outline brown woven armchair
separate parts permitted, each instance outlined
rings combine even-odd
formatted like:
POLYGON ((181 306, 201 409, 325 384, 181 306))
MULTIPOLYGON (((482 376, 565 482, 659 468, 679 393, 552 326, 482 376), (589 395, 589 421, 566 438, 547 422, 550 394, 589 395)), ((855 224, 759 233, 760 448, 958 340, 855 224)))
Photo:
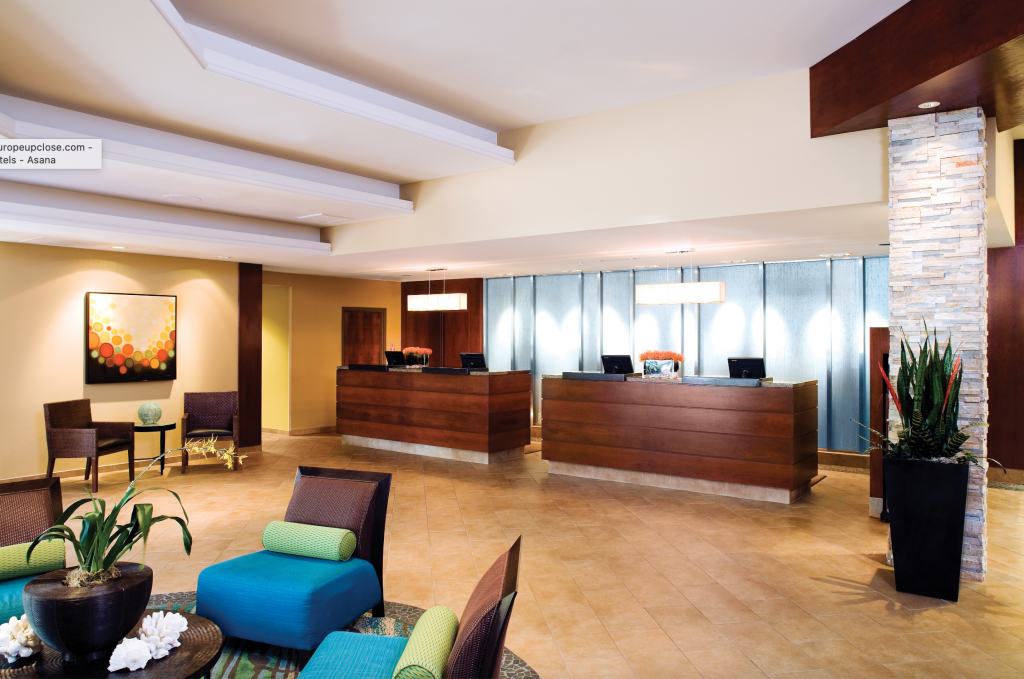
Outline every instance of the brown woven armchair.
POLYGON ((49 460, 47 477, 52 479, 56 458, 86 458, 85 480, 93 470, 92 491, 98 492, 99 456, 122 451, 128 451, 129 478, 134 480, 134 422, 96 422, 92 420, 90 399, 76 400, 44 404, 44 416, 49 460))
MULTIPOLYGON (((63 510, 59 477, 4 483, 0 484, 0 548, 31 542, 39 535, 52 526, 63 510)), ((24 585, 35 576, 31 575, 0 579, 0 620, 6 621, 13 617, 20 617, 24 612, 22 597, 24 585)))
MULTIPOLYGON (((238 391, 229 392, 193 392, 184 394, 184 413, 181 424, 181 446, 183 447, 188 439, 231 439, 234 443, 235 449, 239 449, 238 398, 238 391)), ((182 450, 182 474, 188 471, 188 453, 182 450)))

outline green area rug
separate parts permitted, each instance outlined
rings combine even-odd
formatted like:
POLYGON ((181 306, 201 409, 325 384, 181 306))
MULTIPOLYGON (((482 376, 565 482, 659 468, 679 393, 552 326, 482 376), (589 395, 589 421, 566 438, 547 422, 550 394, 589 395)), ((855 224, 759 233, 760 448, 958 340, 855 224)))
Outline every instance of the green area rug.
MULTIPOLYGON (((211 672, 210 679, 297 679, 301 670, 312 655, 312 651, 299 651, 262 643, 227 637, 219 660, 211 672)), ((408 636, 423 611, 419 608, 391 602, 385 602, 385 618, 362 617, 349 627, 348 631, 389 636, 408 636)), ((195 613, 196 592, 192 592, 152 595, 148 608, 195 613)), ((539 675, 521 659, 506 648, 504 652, 501 671, 501 679, 540 679, 539 675)))

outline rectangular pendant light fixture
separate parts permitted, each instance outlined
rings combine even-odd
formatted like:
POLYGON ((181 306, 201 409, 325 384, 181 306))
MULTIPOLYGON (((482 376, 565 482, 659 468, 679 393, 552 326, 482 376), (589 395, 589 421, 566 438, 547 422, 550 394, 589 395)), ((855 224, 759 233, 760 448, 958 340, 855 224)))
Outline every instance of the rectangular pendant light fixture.
POLYGON ((646 284, 635 285, 635 304, 640 305, 667 305, 690 304, 722 303, 726 301, 726 282, 708 281, 706 282, 646 284))
POLYGON ((448 267, 440 267, 427 270, 428 274, 428 294, 412 295, 407 295, 407 311, 459 311, 468 310, 468 304, 467 293, 453 293, 429 294, 430 278, 429 274, 440 271, 445 272, 448 267))
POLYGON ((447 294, 433 294, 407 295, 407 307, 409 311, 459 311, 468 309, 467 297, 467 293, 451 293, 447 294))

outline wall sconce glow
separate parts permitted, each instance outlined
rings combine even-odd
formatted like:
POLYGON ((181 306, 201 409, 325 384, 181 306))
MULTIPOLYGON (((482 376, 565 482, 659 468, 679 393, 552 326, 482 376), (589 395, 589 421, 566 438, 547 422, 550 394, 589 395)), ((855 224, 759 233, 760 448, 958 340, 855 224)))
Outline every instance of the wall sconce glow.
POLYGON ((635 304, 640 305, 667 305, 690 304, 722 303, 726 301, 726 282, 712 281, 705 282, 646 284, 635 285, 635 304))
POLYGON ((408 311, 459 311, 468 309, 467 293, 451 293, 449 294, 438 294, 408 295, 407 299, 408 311))
POLYGON ((918 105, 918 108, 923 109, 928 109, 935 108, 940 106, 940 102, 936 101, 927 101, 929 102, 924 102, 918 105))

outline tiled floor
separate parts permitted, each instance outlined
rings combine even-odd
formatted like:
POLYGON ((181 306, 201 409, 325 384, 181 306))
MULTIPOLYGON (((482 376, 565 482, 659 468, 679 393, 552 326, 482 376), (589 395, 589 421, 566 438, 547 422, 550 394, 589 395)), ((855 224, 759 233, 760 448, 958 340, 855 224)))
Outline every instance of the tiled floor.
MULTIPOLYGON (((208 564, 259 549, 265 523, 283 517, 297 463, 395 473, 388 528, 385 598, 422 607, 444 603, 460 613, 478 576, 519 534, 524 538, 520 587, 506 644, 547 678, 737 679, 768 676, 789 679, 904 677, 1024 678, 1024 493, 990 490, 988 583, 962 587, 960 603, 953 604, 895 593, 891 569, 884 566, 886 526, 867 517, 867 476, 832 472, 803 500, 790 506, 551 476, 537 453, 522 461, 487 467, 343 446, 336 436, 285 437, 266 435, 263 452, 246 461, 244 470, 233 474, 214 464, 192 464, 186 477, 174 466, 162 484, 182 494, 196 539, 191 559, 182 552, 180 534, 172 521, 157 525, 146 559, 156 572, 155 593, 194 589, 198 572, 208 564)), ((124 491, 126 472, 101 477, 101 494, 109 499, 124 491)), ((175 508, 173 497, 153 492, 159 514, 175 508)), ((63 481, 65 502, 80 495, 78 481, 63 481)))

